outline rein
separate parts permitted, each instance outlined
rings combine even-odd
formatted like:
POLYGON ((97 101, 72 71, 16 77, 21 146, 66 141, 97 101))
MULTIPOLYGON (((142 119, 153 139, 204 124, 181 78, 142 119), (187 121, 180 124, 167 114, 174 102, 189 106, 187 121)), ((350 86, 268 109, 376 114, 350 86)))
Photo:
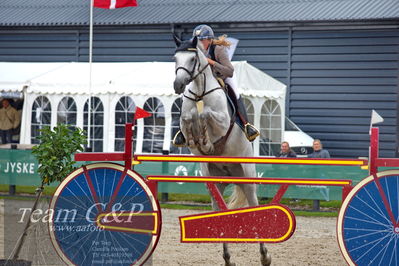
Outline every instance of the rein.
MULTIPOLYGON (((189 89, 189 91, 193 96, 194 94, 195 98, 190 97, 184 94, 183 93, 183 97, 184 97, 190 100, 197 102, 201 101, 203 98, 205 96, 211 93, 216 90, 221 89, 223 88, 220 87, 216 87, 218 88, 215 88, 206 92, 205 93, 205 89, 203 90, 204 92, 202 95, 198 95, 195 93, 190 90, 192 89, 189 89)), ((205 88, 205 86, 203 87, 205 88)))

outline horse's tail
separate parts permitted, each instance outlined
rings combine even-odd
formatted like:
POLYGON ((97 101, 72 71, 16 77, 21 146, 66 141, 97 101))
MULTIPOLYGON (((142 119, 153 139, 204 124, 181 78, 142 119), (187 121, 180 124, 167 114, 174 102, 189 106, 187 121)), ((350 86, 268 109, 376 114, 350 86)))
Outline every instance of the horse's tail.
POLYGON ((240 186, 234 186, 234 189, 232 194, 229 198, 228 207, 230 209, 240 208, 243 207, 248 206, 248 202, 246 197, 243 191, 240 186))

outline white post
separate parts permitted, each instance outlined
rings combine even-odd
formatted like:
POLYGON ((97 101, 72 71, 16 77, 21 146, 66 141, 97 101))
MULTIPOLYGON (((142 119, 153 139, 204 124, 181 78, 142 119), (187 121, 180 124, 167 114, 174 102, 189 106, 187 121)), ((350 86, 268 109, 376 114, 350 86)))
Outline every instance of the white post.
POLYGON ((89 37, 89 90, 88 111, 88 125, 87 123, 88 131, 88 146, 90 149, 91 145, 90 143, 91 137, 91 106, 92 86, 92 56, 93 36, 93 10, 94 0, 90 0, 90 8, 89 37))

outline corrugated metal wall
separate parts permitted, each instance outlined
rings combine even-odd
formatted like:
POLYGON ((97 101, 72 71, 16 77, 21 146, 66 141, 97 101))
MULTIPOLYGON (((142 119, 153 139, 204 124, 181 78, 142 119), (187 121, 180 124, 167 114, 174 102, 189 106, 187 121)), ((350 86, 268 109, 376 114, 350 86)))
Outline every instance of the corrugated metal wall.
MULTIPOLYGON (((95 34, 93 45, 93 61, 100 62, 132 62, 155 61, 172 61, 172 58, 175 46, 169 28, 161 28, 156 30, 140 31, 102 30, 98 30, 95 34)), ((89 41, 88 32, 80 33, 79 40, 79 61, 88 61, 88 53, 89 41)))
POLYGON ((381 126, 382 140, 380 147, 382 156, 395 157, 398 102, 398 55, 399 30, 357 30, 337 31, 292 31, 292 48, 290 81, 289 116, 304 130, 315 138, 320 138, 334 157, 359 156, 368 156, 369 139, 368 132, 370 124, 371 109, 375 109, 386 120, 381 126))
POLYGON ((266 70, 268 74, 281 81, 287 85, 288 79, 289 55, 289 36, 288 31, 275 31, 271 32, 247 33, 233 32, 228 34, 240 40, 235 55, 234 60, 245 60, 247 61, 259 69, 266 70))
MULTIPOLYGON (((53 62, 88 61, 89 49, 89 35, 88 28, 72 28, 68 30, 14 30, 2 31, 0 28, 0 61, 19 62, 53 62)), ((98 62, 129 62, 152 61, 173 61, 174 44, 169 27, 145 28, 145 27, 138 29, 104 28, 98 29, 94 26, 93 61, 98 62)))
MULTIPOLYGON (((234 28, 227 25, 215 25, 215 34, 226 33, 230 36, 241 39, 233 60, 245 60, 283 82, 289 86, 287 98, 287 115, 306 132, 315 138, 320 138, 333 157, 347 157, 368 156, 368 133, 371 109, 375 109, 386 119, 381 126, 381 156, 394 157, 397 149, 398 86, 399 36, 399 29, 385 29, 363 30, 359 29, 335 30, 327 27, 317 30, 304 30, 299 27, 290 27, 274 30, 257 30, 234 28)), ((88 61, 88 30, 81 28, 72 28, 64 30, 24 30, 0 31, 0 61, 28 62, 88 61)), ((165 26, 157 27, 132 27, 124 26, 125 28, 95 28, 93 61, 100 62, 147 61, 172 61, 174 50, 174 44, 171 40, 170 28, 165 26)), ((193 25, 186 25, 179 29, 184 39, 189 37, 193 25)))
POLYGON ((56 30, 49 31, 45 30, 15 30, 1 31, 0 29, 0 61, 19 62, 61 62, 76 61, 78 49, 78 30, 73 31, 71 30, 60 31, 56 30))

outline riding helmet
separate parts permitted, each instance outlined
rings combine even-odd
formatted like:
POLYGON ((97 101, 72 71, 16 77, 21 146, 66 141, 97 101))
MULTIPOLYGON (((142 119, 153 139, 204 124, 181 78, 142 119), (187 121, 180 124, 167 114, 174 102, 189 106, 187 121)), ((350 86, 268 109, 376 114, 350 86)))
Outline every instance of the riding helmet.
POLYGON ((214 33, 211 27, 205 24, 201 24, 201 25, 196 26, 193 31, 193 37, 198 36, 196 37, 200 40, 207 39, 213 39, 214 37, 214 33))

